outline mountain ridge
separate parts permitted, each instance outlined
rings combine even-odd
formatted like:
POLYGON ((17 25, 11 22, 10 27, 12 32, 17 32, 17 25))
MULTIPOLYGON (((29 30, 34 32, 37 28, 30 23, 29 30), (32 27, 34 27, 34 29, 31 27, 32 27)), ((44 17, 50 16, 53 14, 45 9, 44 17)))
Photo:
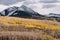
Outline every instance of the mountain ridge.
POLYGON ((42 18, 46 16, 40 14, 29 8, 24 5, 20 6, 22 7, 15 7, 17 6, 11 7, 10 7, 1 12, 0 13, 1 16, 12 16, 17 17, 30 18, 42 18))

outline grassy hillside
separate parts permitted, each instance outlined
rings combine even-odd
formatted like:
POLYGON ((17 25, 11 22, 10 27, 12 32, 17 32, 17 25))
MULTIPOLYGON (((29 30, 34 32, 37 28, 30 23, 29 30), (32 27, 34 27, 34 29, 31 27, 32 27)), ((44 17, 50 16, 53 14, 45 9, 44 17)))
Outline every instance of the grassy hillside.
POLYGON ((44 20, 30 19, 25 18, 27 19, 24 18, 20 18, 12 17, 7 17, 3 16, 5 17, 0 16, 0 40, 2 38, 4 40, 4 39, 7 40, 60 40, 60 22, 48 20, 44 20))

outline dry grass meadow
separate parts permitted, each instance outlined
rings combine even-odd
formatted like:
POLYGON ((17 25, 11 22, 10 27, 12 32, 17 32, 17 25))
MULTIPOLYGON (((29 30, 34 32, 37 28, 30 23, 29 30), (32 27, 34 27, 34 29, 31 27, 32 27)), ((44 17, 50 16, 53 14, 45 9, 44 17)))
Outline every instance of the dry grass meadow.
POLYGON ((24 20, 24 18, 10 17, 4 17, 0 16, 0 40, 60 40, 60 22, 48 20, 41 20, 33 19, 29 19, 25 18, 24 20))

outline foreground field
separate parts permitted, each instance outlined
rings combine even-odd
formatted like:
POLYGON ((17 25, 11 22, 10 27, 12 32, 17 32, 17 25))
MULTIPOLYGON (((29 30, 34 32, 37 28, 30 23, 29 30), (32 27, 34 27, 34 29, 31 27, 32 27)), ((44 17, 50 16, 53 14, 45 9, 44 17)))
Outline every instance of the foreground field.
POLYGON ((29 19, 20 18, 10 17, 0 17, 0 26, 4 26, 8 27, 11 26, 15 27, 22 26, 29 28, 34 28, 47 29, 56 30, 60 30, 60 22, 47 20, 41 20, 29 19))
POLYGON ((20 32, 14 31, 16 32, 12 31, 2 31, 4 32, 0 32, 1 36, 0 34, 0 40, 3 40, 1 39, 6 40, 60 40, 58 39, 57 39, 49 35, 45 34, 44 33, 40 31, 39 33, 35 32, 20 32), (2 35, 3 35, 3 36, 2 37, 2 35))
POLYGON ((18 18, 14 17, 2 17, 1 15, 0 20, 0 40, 60 40, 60 22, 47 20, 43 20, 31 19, 18 18))

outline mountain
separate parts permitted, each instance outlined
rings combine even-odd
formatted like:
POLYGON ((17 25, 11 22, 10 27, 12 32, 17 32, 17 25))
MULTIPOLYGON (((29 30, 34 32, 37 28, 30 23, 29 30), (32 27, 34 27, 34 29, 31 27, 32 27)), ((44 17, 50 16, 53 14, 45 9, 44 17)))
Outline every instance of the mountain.
POLYGON ((50 13, 49 16, 51 17, 55 17, 56 18, 60 17, 60 14, 50 13))
POLYGON ((55 20, 60 21, 60 14, 50 13, 48 16, 49 19, 57 19, 55 20))
POLYGON ((18 7, 14 7, 16 6, 12 7, 6 9, 1 12, 0 13, 1 16, 5 16, 12 15, 12 12, 16 10, 18 7))
POLYGON ((20 6, 22 7, 16 7, 16 6, 8 8, 1 12, 0 13, 1 16, 12 16, 17 17, 30 18, 44 18, 45 16, 38 13, 29 8, 24 5, 20 6))
POLYGON ((47 15, 49 18, 60 18, 60 14, 51 13, 47 15))

